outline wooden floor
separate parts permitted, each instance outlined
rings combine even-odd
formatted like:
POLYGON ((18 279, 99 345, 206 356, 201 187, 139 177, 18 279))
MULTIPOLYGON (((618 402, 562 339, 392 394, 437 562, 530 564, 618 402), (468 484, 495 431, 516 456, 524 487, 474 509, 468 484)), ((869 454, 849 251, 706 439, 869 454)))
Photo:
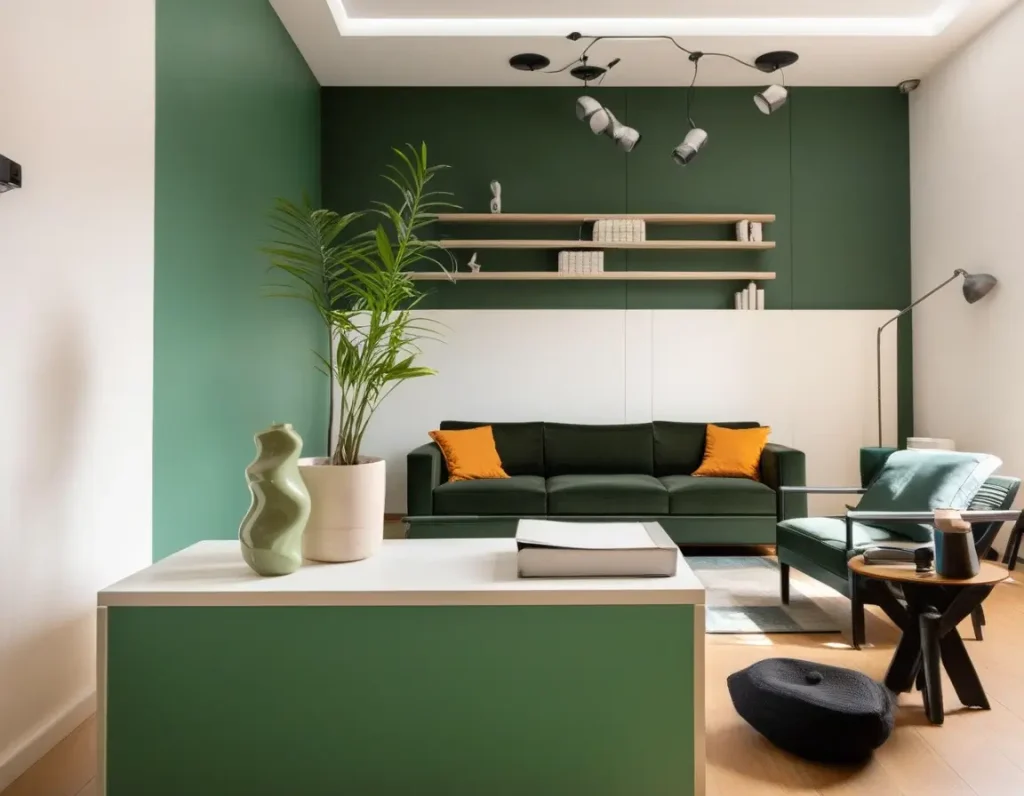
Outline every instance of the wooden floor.
MULTIPOLYGON (((729 700, 725 677, 730 673, 766 657, 797 657, 857 669, 881 680, 899 634, 884 618, 872 613, 866 626, 871 647, 857 652, 848 646, 848 635, 707 636, 707 796, 755 796, 781 794, 827 794, 831 796, 972 796, 1024 796, 1024 571, 1020 583, 1008 582, 998 586, 986 604, 988 623, 985 642, 966 641, 992 705, 992 711, 963 710, 947 681, 945 692, 947 715, 944 727, 930 726, 925 719, 919 694, 901 696, 895 733, 865 767, 845 769, 810 764, 776 750, 738 718, 729 700)), ((91 718, 4 792, 3 796, 95 796, 95 722, 91 718)), ((848 604, 838 597, 827 606, 848 626, 848 604)), ((969 622, 960 628, 966 639, 972 639, 969 622)))

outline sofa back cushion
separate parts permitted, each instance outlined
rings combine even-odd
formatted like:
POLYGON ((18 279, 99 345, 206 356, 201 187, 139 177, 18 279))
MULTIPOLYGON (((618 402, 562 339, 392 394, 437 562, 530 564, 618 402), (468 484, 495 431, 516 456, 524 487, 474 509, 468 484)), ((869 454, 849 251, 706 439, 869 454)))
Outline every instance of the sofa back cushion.
POLYGON ((585 425, 554 423, 544 423, 544 445, 545 473, 548 477, 577 474, 654 474, 652 425, 648 423, 617 425, 585 425))
MULTIPOLYGON (((658 477, 673 475, 689 475, 700 467, 704 455, 707 423, 663 421, 654 421, 653 426, 653 439, 654 475, 658 477)), ((715 422, 714 425, 731 429, 757 428, 760 424, 756 422, 715 422)))
POLYGON ((495 444, 504 470, 509 476, 528 475, 544 476, 544 435, 542 422, 511 422, 495 423, 445 420, 440 425, 440 430, 464 430, 488 425, 492 427, 495 444))

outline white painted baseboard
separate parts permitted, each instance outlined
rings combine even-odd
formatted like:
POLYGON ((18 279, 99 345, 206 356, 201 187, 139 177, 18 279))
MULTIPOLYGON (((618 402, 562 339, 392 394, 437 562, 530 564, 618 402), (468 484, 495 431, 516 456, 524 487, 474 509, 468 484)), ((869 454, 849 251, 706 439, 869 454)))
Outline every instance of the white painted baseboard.
POLYGON ((0 792, 5 789, 96 711, 96 692, 91 690, 74 701, 51 717, 37 728, 0 761, 0 792))

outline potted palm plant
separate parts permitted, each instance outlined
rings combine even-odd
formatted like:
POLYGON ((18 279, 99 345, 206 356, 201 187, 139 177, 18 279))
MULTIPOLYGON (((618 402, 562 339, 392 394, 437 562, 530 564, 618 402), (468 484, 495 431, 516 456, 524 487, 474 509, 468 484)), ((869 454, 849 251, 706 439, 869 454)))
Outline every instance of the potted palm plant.
POLYGON ((328 425, 329 458, 300 460, 300 471, 311 495, 312 509, 303 540, 304 556, 312 560, 335 562, 360 560, 374 554, 383 538, 386 467, 383 459, 365 455, 361 449, 367 428, 378 406, 397 386, 411 379, 431 375, 435 371, 417 364, 420 340, 434 336, 433 328, 412 313, 424 295, 408 275, 411 267, 426 264, 447 270, 437 257, 438 244, 417 237, 439 209, 455 207, 442 199, 446 194, 428 189, 433 178, 444 166, 428 166, 426 145, 394 150, 396 159, 383 176, 398 193, 398 205, 376 202, 370 210, 342 215, 328 209, 314 209, 307 199, 301 206, 279 198, 271 215, 278 239, 267 249, 272 269, 291 278, 276 295, 301 298, 313 306, 324 323, 333 354, 322 360, 323 369, 332 379, 340 404, 339 420, 335 429, 333 410, 328 425), (377 222, 369 230, 354 234, 351 230, 367 219, 377 222))

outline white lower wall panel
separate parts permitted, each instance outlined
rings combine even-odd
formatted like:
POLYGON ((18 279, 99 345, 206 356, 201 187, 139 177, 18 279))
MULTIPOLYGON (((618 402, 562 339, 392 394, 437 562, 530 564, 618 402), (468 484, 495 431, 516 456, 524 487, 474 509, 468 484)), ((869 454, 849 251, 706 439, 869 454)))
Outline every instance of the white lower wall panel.
MULTIPOLYGON (((425 343, 422 363, 437 369, 440 375, 403 384, 390 396, 371 423, 363 452, 388 460, 388 512, 401 513, 405 508, 405 455, 428 440, 427 433, 445 419, 494 421, 545 420, 588 423, 646 422, 653 419, 708 421, 755 420, 773 427, 772 441, 800 448, 808 454, 808 483, 820 485, 857 485, 859 447, 875 443, 875 330, 895 311, 773 311, 742 313, 733 311, 569 310, 449 310, 422 313, 444 325, 444 343, 425 343)), ((887 441, 896 439, 896 332, 890 326, 883 345, 884 413, 887 441)), ((832 497, 813 500, 815 512, 840 511, 845 499, 832 497)))

